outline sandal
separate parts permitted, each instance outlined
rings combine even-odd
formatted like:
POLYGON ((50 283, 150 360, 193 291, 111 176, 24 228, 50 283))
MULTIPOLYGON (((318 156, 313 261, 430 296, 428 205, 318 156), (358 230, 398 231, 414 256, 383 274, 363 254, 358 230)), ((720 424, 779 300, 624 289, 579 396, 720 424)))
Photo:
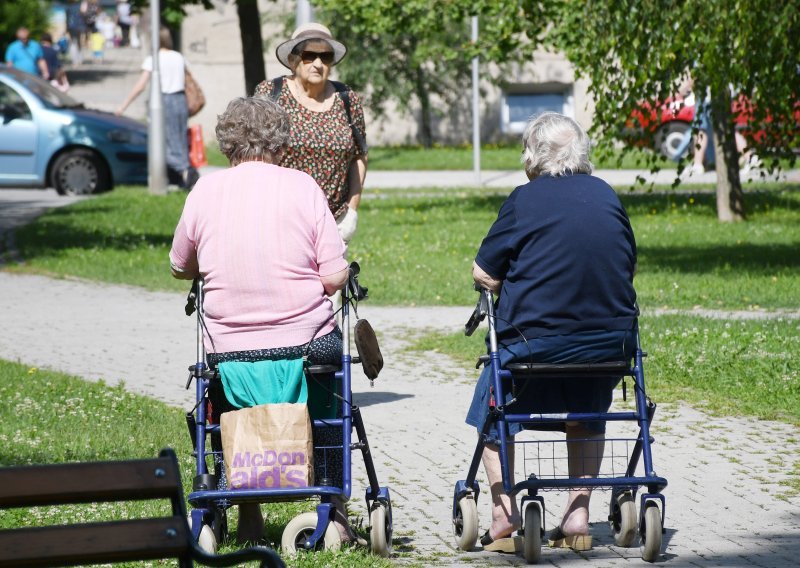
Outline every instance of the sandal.
POLYGON ((592 535, 565 535, 559 526, 552 530, 548 536, 548 546, 552 548, 569 548, 575 551, 582 552, 587 551, 592 549, 592 535))
POLYGON ((522 550, 522 538, 518 536, 511 536, 495 539, 490 536, 490 532, 488 529, 480 539, 480 542, 484 551, 494 552, 515 553, 522 550))

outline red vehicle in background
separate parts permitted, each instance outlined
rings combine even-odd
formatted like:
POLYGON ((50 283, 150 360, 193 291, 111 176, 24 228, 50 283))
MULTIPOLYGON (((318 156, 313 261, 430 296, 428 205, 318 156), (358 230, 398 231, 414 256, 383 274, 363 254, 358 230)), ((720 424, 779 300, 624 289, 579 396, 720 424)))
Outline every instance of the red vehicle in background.
MULTIPOLYGON (((669 159, 678 160, 676 155, 687 132, 691 129, 695 114, 695 102, 693 94, 685 97, 677 95, 662 102, 642 102, 639 107, 632 112, 622 136, 625 141, 636 146, 651 148, 669 159)), ((760 141, 765 135, 763 129, 752 133, 749 123, 752 113, 752 104, 743 96, 735 100, 732 105, 732 113, 736 131, 744 136, 746 140, 760 141)), ((795 106, 794 121, 799 133, 800 131, 800 101, 795 106)), ((713 163, 713 145, 709 145, 706 162, 713 163)), ((773 120, 770 116, 767 121, 773 120)))

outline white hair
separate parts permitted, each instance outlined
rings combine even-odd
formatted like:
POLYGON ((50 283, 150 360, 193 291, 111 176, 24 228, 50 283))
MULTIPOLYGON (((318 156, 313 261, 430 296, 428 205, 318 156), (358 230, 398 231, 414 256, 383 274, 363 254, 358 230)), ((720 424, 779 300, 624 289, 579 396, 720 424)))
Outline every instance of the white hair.
POLYGON ((530 180, 543 174, 555 176, 592 172, 593 166, 589 160, 590 142, 588 135, 574 120, 561 114, 553 112, 546 112, 532 118, 527 124, 523 134, 523 144, 524 148, 521 160, 530 180))

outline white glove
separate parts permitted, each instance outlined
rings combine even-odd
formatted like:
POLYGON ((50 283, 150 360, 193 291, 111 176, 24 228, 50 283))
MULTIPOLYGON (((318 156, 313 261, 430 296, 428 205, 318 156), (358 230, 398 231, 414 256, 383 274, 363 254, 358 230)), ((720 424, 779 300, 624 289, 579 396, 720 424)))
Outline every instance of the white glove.
POLYGON ((358 215, 356 210, 349 207, 347 211, 337 222, 337 226, 340 236, 346 245, 352 239, 356 232, 357 228, 358 215))

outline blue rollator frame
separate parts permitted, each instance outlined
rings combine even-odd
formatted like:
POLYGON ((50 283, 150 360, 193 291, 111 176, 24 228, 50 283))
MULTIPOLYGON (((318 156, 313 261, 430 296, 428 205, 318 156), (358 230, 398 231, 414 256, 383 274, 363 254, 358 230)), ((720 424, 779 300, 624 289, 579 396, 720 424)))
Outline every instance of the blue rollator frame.
POLYGON ((207 366, 203 337, 202 285, 193 286, 186 312, 191 315, 190 305, 197 306, 197 362, 189 368, 190 374, 187 389, 194 378, 197 404, 186 416, 196 461, 196 473, 188 500, 191 506, 190 519, 193 535, 204 548, 214 548, 227 531, 226 511, 230 506, 243 503, 266 503, 272 501, 297 500, 319 497, 316 513, 303 513, 290 522, 283 534, 283 553, 304 550, 308 551, 339 548, 339 532, 332 523, 336 510, 332 499, 337 497, 344 501, 350 499, 352 486, 351 467, 353 450, 361 450, 369 483, 365 496, 367 509, 370 514, 370 550, 377 555, 387 556, 391 553, 392 513, 389 489, 379 485, 360 410, 352 401, 351 366, 361 360, 350 355, 350 304, 366 297, 366 289, 360 286, 357 279, 359 266, 352 262, 348 281, 342 293, 342 320, 343 351, 341 368, 331 365, 306 365, 305 375, 334 375, 336 380, 341 381, 341 417, 312 420, 314 427, 341 428, 341 446, 315 445, 315 449, 342 450, 342 483, 340 487, 332 484, 293 488, 243 489, 217 489, 218 478, 208 470, 208 460, 219 461, 222 453, 209 449, 208 437, 219 430, 219 424, 208 424, 207 395, 211 382, 219 379, 218 374, 207 366), (353 427, 358 441, 351 440, 353 427))
MULTIPOLYGON (((477 500, 480 492, 476 477, 488 434, 492 425, 497 425, 503 489, 513 500, 524 491, 520 504, 523 520, 523 553, 527 562, 536 564, 540 560, 542 539, 544 535, 544 498, 538 493, 544 489, 611 488, 609 520, 616 545, 628 547, 632 545, 638 531, 642 558, 652 563, 660 555, 665 514, 665 499, 661 492, 667 485, 667 480, 656 475, 652 459, 650 427, 656 406, 646 395, 644 377, 643 360, 646 355, 641 348, 637 324, 635 331, 636 345, 632 365, 626 361, 578 364, 511 363, 505 368, 501 367, 495 328, 493 294, 487 290, 480 290, 480 300, 466 327, 465 333, 470 336, 484 318, 488 320, 489 353, 481 357, 479 361, 491 367, 494 405, 490 409, 465 479, 456 481, 453 504, 454 532, 458 546, 463 550, 471 550, 476 544, 478 535, 477 500), (635 439, 619 440, 607 438, 607 442, 621 441, 634 443, 623 475, 573 478, 555 475, 544 478, 532 473, 524 480, 512 485, 509 463, 509 443, 508 429, 507 424, 516 423, 532 426, 567 422, 601 421, 629 421, 638 423, 639 433, 635 439), (636 410, 629 412, 534 414, 513 414, 507 412, 503 402, 512 379, 516 381, 558 377, 593 377, 628 376, 633 378, 636 410), (636 513, 636 495, 640 486, 647 489, 639 495, 640 505, 638 519, 636 513), (635 475, 641 458, 644 475, 635 475)), ((627 391, 623 381, 623 395, 627 391)))

